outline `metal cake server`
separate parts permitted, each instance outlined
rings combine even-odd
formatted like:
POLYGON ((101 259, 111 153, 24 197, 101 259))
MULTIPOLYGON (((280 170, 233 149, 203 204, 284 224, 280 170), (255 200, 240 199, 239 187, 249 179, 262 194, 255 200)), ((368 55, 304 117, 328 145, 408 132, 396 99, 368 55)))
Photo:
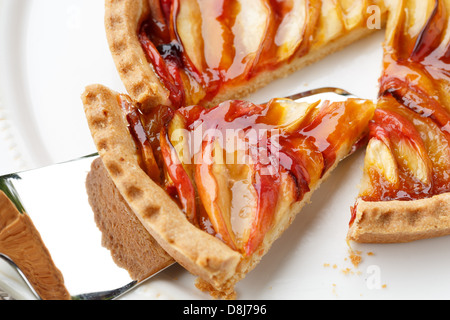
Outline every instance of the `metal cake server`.
MULTIPOLYGON (((8 175, 0 177, 0 190, 5 193, 21 213, 26 212, 32 220, 51 256, 54 263, 64 276, 64 283, 72 298, 76 300, 100 300, 115 299, 119 297, 140 284, 132 279, 126 270, 118 267, 114 262, 109 251, 101 245, 101 233, 94 220, 94 216, 88 201, 85 184, 87 175, 94 160, 99 157, 96 153, 76 160, 25 172, 8 175)), ((37 298, 42 299, 27 278, 26 274, 7 256, 0 252, 0 258, 6 261, 18 271, 37 298)))
MULTIPOLYGON (((39 233, 56 266, 62 273, 65 286, 74 300, 105 300, 116 299, 133 289, 148 279, 138 282, 131 279, 127 271, 118 267, 114 262, 109 251, 101 246, 101 233, 95 224, 93 212, 89 204, 85 186, 86 177, 94 160, 99 157, 97 153, 75 160, 39 169, 7 175, 0 177, 0 191, 4 192, 19 212, 28 214, 39 233)), ((286 97, 295 100, 313 102, 319 100, 342 101, 356 97, 344 90, 337 88, 321 88, 286 97)), ((31 282, 10 257, 0 251, 0 258, 15 270, 25 283, 36 299, 42 299, 36 291, 31 282)), ((12 292, 1 295, 11 298, 12 292)), ((4 280, 0 273, 0 284, 4 280)))

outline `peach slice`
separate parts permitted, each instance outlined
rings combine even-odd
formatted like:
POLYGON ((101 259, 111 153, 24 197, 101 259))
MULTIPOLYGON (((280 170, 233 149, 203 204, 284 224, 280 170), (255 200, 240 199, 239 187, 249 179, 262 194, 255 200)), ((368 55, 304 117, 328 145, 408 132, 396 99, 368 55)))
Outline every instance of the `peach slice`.
POLYGON ((165 60, 148 36, 145 24, 139 34, 139 40, 147 57, 152 63, 155 70, 165 87, 169 90, 170 94, 169 97, 172 104, 177 107, 181 106, 185 100, 184 86, 178 66, 179 66, 179 53, 175 44, 168 44, 164 45, 164 52, 165 60))
POLYGON ((266 234, 269 230, 272 224, 274 218, 275 210, 277 206, 280 194, 281 178, 277 175, 276 177, 264 174, 262 171, 262 166, 257 165, 254 172, 252 183, 256 191, 257 207, 248 238, 245 245, 245 253, 249 256, 258 248, 263 241, 266 234))
POLYGON ((321 16, 322 0, 310 0, 306 1, 298 0, 290 0, 286 1, 269 1, 271 4, 271 12, 268 29, 258 57, 255 61, 253 72, 257 73, 268 66, 272 66, 284 61, 303 55, 310 50, 312 43, 315 42, 317 26, 321 16))
POLYGON ((446 22, 445 7, 441 1, 431 0, 403 0, 391 5, 390 17, 388 22, 386 46, 396 49, 395 59, 407 59, 411 57, 413 61, 421 61, 424 57, 430 53, 439 45, 444 27, 446 22))
POLYGON ((316 185, 322 176, 324 168, 324 156, 319 150, 313 139, 306 137, 297 137, 291 139, 283 144, 284 148, 280 155, 280 163, 281 167, 288 171, 295 178, 295 182, 297 189, 297 200, 302 199, 303 195, 310 190, 309 185, 316 185))
POLYGON ((230 206, 232 198, 231 192, 229 188, 229 181, 228 172, 224 164, 223 153, 218 142, 213 139, 209 141, 205 141, 202 146, 202 161, 195 164, 195 180, 201 201, 216 233, 232 249, 237 250, 236 238, 231 223, 231 208, 230 206))
POLYGON ((409 0, 405 2, 405 6, 404 10, 405 14, 405 31, 412 39, 416 39, 420 34, 423 29, 426 25, 433 11, 440 1, 432 0, 409 0))
POLYGON ((422 148, 419 152, 417 149, 417 143, 416 143, 409 139, 401 139, 393 142, 396 155, 397 160, 398 158, 398 163, 409 171, 413 175, 415 179, 419 181, 424 185, 431 185, 432 181, 432 167, 429 162, 427 156, 426 158, 422 148))
POLYGON ((382 109, 377 109, 375 112, 374 121, 385 129, 388 133, 393 152, 397 160, 398 165, 408 171, 416 180, 421 182, 425 186, 431 185, 432 181, 432 164, 427 154, 427 151, 423 141, 417 129, 405 118, 398 113, 382 109))
POLYGON ((260 50, 266 34, 269 23, 270 11, 264 0, 237 0, 240 10, 235 19, 234 23, 231 27, 234 38, 235 55, 230 66, 226 71, 226 80, 234 79, 246 76, 250 70, 260 50))
POLYGON ((253 219, 254 220, 257 209, 256 193, 252 181, 252 172, 250 167, 245 165, 237 166, 238 165, 227 166, 227 167, 230 178, 230 190, 232 195, 230 208, 231 212, 230 220, 231 222, 232 228, 236 238, 236 244, 240 251, 244 253, 244 247, 247 243, 250 236, 250 232, 253 219))
POLYGON ((342 33, 343 29, 345 28, 344 23, 341 18, 342 14, 341 9, 336 5, 335 0, 323 0, 318 29, 316 36, 317 40, 314 45, 319 46, 330 41, 342 33))
POLYGON ((450 143, 449 136, 439 128, 437 124, 429 118, 423 117, 400 105, 395 101, 384 98, 382 103, 383 109, 390 105, 398 113, 410 121, 420 134, 425 146, 429 158, 432 163, 434 188, 436 193, 448 190, 449 186, 448 179, 448 172, 450 172, 450 143))
POLYGON ((360 197, 364 198, 368 197, 372 198, 381 197, 385 189, 394 190, 399 187, 400 179, 400 174, 395 156, 392 151, 387 132, 381 127, 373 123, 370 124, 372 138, 371 138, 367 147, 364 162, 364 172, 360 190, 360 197))
MULTIPOLYGON (((427 15, 431 7, 431 13, 428 17, 424 28, 420 32, 413 52, 411 56, 412 61, 421 62, 433 52, 441 43, 443 34, 446 27, 448 17, 445 5, 443 1, 418 1, 426 6, 423 10, 427 15)), ((420 21, 417 25, 423 25, 420 21)))
POLYGON ((394 187, 398 184, 399 178, 399 173, 396 160, 394 156, 391 151, 390 147, 384 142, 378 139, 371 139, 367 148, 364 164, 365 168, 375 169, 389 182, 392 187, 394 187))
POLYGON ((380 80, 380 96, 387 96, 391 95, 408 108, 422 116, 428 117, 436 122, 444 132, 450 134, 450 112, 439 101, 442 94, 440 91, 445 90, 445 88, 437 89, 434 81, 426 72, 417 65, 413 63, 407 65, 394 60, 392 54, 386 54, 384 58, 385 70, 380 80))
POLYGON ((178 12, 176 16, 176 31, 187 55, 198 70, 204 70, 204 59, 203 48, 204 46, 202 32, 202 27, 203 17, 197 0, 184 0, 179 2, 178 12))
POLYGON ((368 124, 374 113, 375 106, 371 101, 355 99, 350 99, 345 102, 333 102, 325 101, 318 112, 299 132, 303 136, 308 137, 313 140, 318 149, 324 156, 324 173, 332 167, 336 159, 341 159, 348 156, 348 152, 352 147, 365 133, 368 124))
POLYGON ((367 0, 339 0, 338 2, 342 11, 342 18, 346 29, 351 30, 358 26, 362 25, 362 24, 367 13, 366 11, 369 4, 367 0))
POLYGON ((206 72, 210 70, 220 69, 222 57, 225 54, 224 50, 225 38, 225 27, 219 18, 223 13, 223 9, 224 3, 220 1, 196 0, 179 1, 179 8, 176 20, 177 33, 187 55, 199 71, 206 72))
POLYGON ((168 140, 172 146, 179 160, 182 164, 185 170, 191 178, 193 177, 192 170, 192 159, 191 148, 190 144, 191 142, 189 133, 186 127, 186 120, 179 112, 175 112, 171 120, 167 126, 167 134, 168 140))
POLYGON ((287 0, 279 3, 281 13, 282 12, 287 11, 283 16, 274 36, 274 42, 278 49, 277 56, 279 61, 284 61, 293 55, 303 41, 303 37, 306 29, 307 17, 308 12, 307 10, 308 2, 301 0, 287 0))
POLYGON ((385 4, 389 12, 388 17, 386 29, 385 44, 384 42, 385 47, 393 47, 397 42, 399 35, 399 30, 402 30, 402 24, 404 20, 404 8, 406 0, 385 0, 385 4))
POLYGON ((277 129, 283 130, 284 132, 291 133, 298 130, 306 117, 315 111, 320 102, 312 103, 308 103, 304 102, 300 103, 290 99, 277 98, 271 100, 267 105, 267 110, 264 119, 265 123, 272 126, 277 129))
POLYGON ((169 126, 170 137, 166 128, 162 128, 160 135, 160 142, 161 152, 164 162, 165 167, 169 180, 166 184, 175 188, 177 192, 179 200, 188 220, 194 225, 198 225, 198 219, 196 211, 196 191, 193 184, 192 179, 182 161, 187 155, 183 153, 186 149, 184 147, 185 141, 181 135, 179 135, 175 132, 176 128, 180 129, 184 127, 181 116, 175 116, 174 119, 169 126), (175 148, 174 146, 169 138, 175 141, 175 148), (181 139, 175 139, 175 134, 176 136, 181 139))
MULTIPOLYGON (((269 170, 264 171, 266 165, 251 157, 251 163, 225 163, 225 152, 217 140, 212 139, 203 143, 201 162, 197 161, 195 167, 195 180, 201 201, 217 235, 232 248, 241 252, 246 255, 251 255, 262 242, 266 233, 271 227, 279 195, 280 181, 267 173, 269 170)), ((274 172, 276 177, 278 172, 274 172)))
POLYGON ((390 82, 391 84, 396 83, 394 88, 390 89, 389 92, 403 104, 413 111, 422 116, 430 118, 438 124, 442 130, 448 134, 450 134, 450 112, 434 97, 428 94, 422 88, 416 87, 412 84, 403 81, 397 78, 390 82))
MULTIPOLYGON (((210 69, 217 70, 221 69, 223 64, 228 65, 228 62, 223 62, 229 60, 229 53, 225 48, 227 39, 229 39, 229 31, 222 18, 226 9, 223 7, 226 5, 224 0, 217 1, 199 0, 199 2, 202 18, 202 35, 204 43, 205 43, 203 47, 206 66, 210 69)), ((193 45, 199 45, 198 43, 194 42, 193 45)))

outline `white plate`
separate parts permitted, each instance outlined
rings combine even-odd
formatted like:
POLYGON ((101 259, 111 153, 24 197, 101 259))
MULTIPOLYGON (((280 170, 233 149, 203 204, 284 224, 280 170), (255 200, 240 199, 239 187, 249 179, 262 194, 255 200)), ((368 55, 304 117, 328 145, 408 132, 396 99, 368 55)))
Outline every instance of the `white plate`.
MULTIPOLYGON (((103 26, 104 0, 0 0, 0 174, 38 167, 79 157, 95 151, 85 119, 80 96, 87 84, 101 83, 119 91, 124 91, 108 49, 103 26)), ((259 264, 237 287, 239 298, 248 299, 450 299, 448 287, 450 280, 450 237, 397 245, 353 245, 354 250, 360 251, 362 262, 357 268, 350 262, 348 245, 345 240, 350 214, 350 207, 354 202, 361 173, 363 155, 362 151, 341 164, 332 176, 314 195, 312 201, 298 216, 294 223, 259 264)), ((341 87, 362 97, 375 99, 381 68, 381 44, 384 36, 381 30, 375 35, 349 47, 285 79, 279 80, 251 97, 256 102, 324 86, 341 87)), ((122 299, 204 299, 209 297, 194 288, 194 278, 180 267, 174 267, 127 295, 122 299)))

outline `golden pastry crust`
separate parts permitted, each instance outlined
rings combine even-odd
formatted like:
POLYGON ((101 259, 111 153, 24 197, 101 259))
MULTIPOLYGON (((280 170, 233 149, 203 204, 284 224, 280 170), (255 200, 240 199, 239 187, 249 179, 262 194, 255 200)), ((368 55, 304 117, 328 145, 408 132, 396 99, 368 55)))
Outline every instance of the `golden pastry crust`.
POLYGON ((376 202, 358 201, 356 209, 356 217, 348 232, 348 240, 354 241, 360 243, 402 243, 450 235, 450 193, 446 193, 427 199, 408 201, 396 201, 376 202))
POLYGON ((149 177, 139 166, 135 145, 129 132, 120 106, 117 99, 118 94, 100 85, 94 85, 88 87, 82 97, 87 118, 93 138, 106 169, 125 200, 136 215, 142 224, 161 246, 167 252, 179 263, 191 272, 201 277, 212 285, 218 290, 228 290, 224 285, 235 275, 241 256, 218 239, 198 229, 187 220, 185 215, 167 193, 154 182, 149 177))
POLYGON ((169 105, 169 92, 160 82, 158 77, 149 63, 139 41, 137 34, 143 19, 149 15, 151 1, 145 0, 128 0, 122 1, 110 0, 106 0, 105 5, 105 24, 106 34, 112 56, 124 85, 129 94, 135 101, 139 102, 142 106, 165 105, 169 105))

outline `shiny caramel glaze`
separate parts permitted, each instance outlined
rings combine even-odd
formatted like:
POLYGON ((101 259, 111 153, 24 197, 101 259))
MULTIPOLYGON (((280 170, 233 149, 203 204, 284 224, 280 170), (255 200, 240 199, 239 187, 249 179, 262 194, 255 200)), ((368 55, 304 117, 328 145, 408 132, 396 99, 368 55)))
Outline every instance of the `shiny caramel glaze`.
POLYGON ((370 124, 370 136, 371 140, 366 158, 365 183, 360 195, 364 201, 414 200, 427 198, 450 191, 450 101, 449 97, 450 80, 449 39, 448 35, 450 4, 444 0, 419 1, 399 1, 398 6, 390 15, 398 15, 388 28, 384 52, 384 69, 380 82, 380 90, 378 106, 374 118, 370 124))
POLYGON ((217 95, 220 90, 248 81, 263 72, 270 71, 297 58, 305 56, 312 48, 322 46, 333 41, 357 28, 366 27, 367 20, 373 12, 369 10, 371 5, 376 5, 384 11, 384 1, 370 0, 290 0, 283 1, 272 0, 152 0, 150 2, 151 12, 138 31, 139 39, 148 59, 163 84, 169 91, 171 103, 175 107, 197 104, 202 105, 217 95))
POLYGON ((338 161, 356 150, 367 133, 367 124, 373 115, 374 107, 370 101, 354 99, 343 102, 318 102, 314 104, 298 103, 288 99, 274 99, 264 106, 238 100, 226 101, 211 109, 195 105, 168 112, 171 118, 162 126, 157 136, 148 121, 154 117, 140 113, 127 97, 121 96, 121 103, 140 156, 141 167, 149 174, 159 172, 154 178, 179 205, 191 223, 222 240, 233 249, 250 256, 263 241, 266 234, 290 205, 301 200, 338 161), (153 149, 148 147, 153 144, 153 149))

